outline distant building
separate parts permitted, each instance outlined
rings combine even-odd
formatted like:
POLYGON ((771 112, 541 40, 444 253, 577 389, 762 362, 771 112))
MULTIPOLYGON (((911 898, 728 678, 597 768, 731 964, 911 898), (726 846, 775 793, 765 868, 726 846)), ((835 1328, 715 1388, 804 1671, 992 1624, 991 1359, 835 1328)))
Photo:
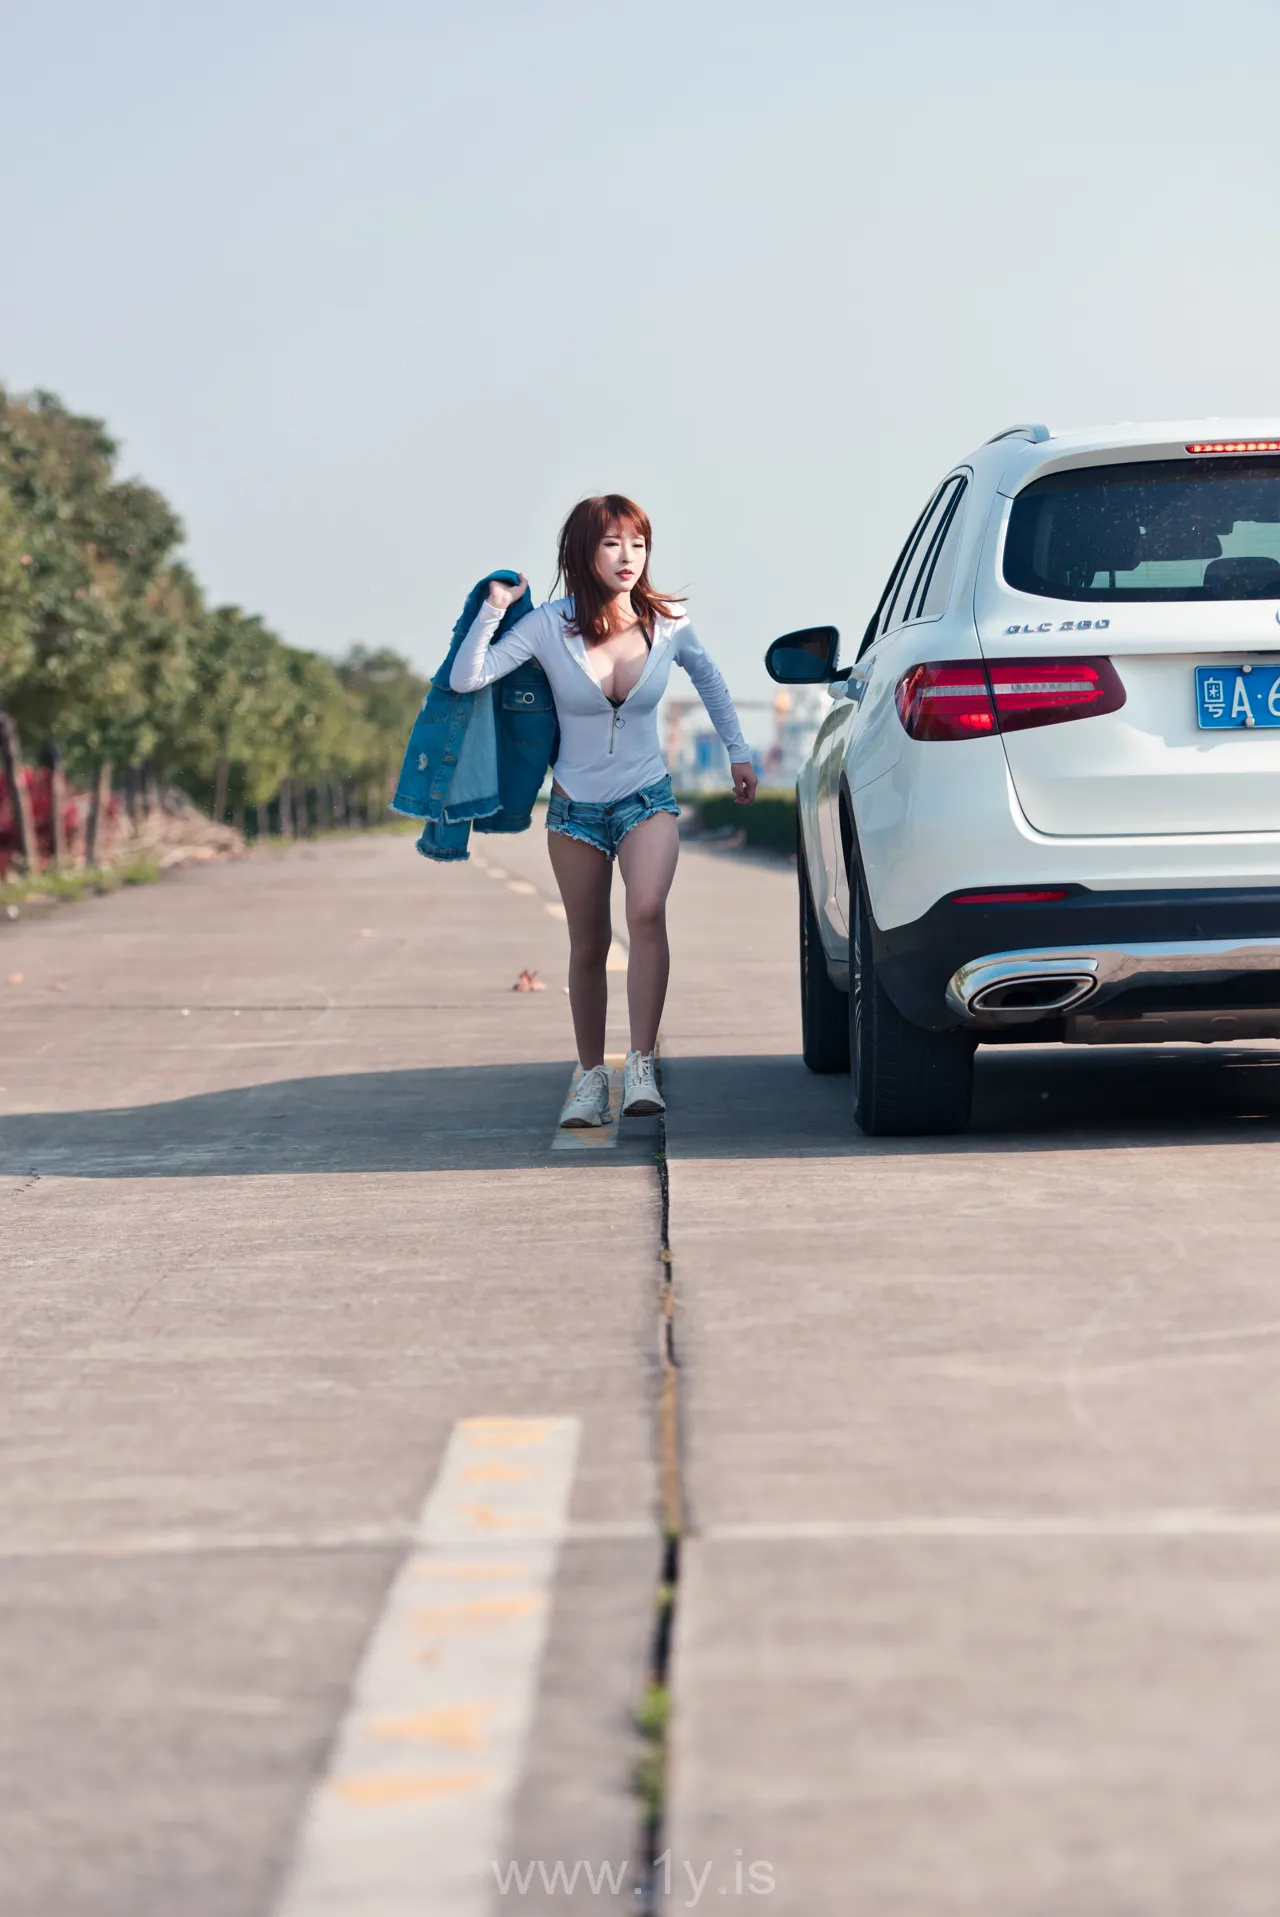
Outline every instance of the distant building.
MULTIPOLYGON (((829 702, 818 688, 779 689, 771 699, 736 702, 751 747, 754 766, 763 784, 784 787, 794 785, 798 770, 809 753, 829 702)), ((726 790, 730 782, 728 756, 714 730, 707 725, 700 701, 671 699, 664 704, 667 760, 676 790, 692 793, 726 790)))
POLYGON ((774 740, 765 776, 768 784, 793 787, 801 767, 810 753, 820 726, 829 706, 828 697, 818 689, 801 687, 790 691, 781 687, 774 700, 775 717, 774 740))
POLYGON ((699 729, 688 739, 685 755, 685 766, 688 777, 687 790, 698 791, 724 789, 730 782, 730 763, 726 750, 713 728, 699 729))

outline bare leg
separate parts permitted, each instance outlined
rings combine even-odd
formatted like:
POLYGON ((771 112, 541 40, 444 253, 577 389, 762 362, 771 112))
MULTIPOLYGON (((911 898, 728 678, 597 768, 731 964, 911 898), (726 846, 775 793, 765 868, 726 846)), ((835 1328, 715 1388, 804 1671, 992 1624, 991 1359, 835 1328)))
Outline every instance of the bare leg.
POLYGON ((569 987, 570 1003, 580 1064, 587 1070, 603 1062, 607 1003, 606 962, 612 938, 610 903, 612 869, 610 861, 598 848, 556 832, 547 832, 548 851, 566 913, 570 940, 569 987))
POLYGON ((659 813, 627 832, 618 849, 618 861, 626 889, 626 912, 629 938, 628 989, 631 1049, 646 1053, 654 1051, 668 983, 670 961, 665 916, 666 900, 675 874, 679 845, 677 819, 669 813, 659 813))

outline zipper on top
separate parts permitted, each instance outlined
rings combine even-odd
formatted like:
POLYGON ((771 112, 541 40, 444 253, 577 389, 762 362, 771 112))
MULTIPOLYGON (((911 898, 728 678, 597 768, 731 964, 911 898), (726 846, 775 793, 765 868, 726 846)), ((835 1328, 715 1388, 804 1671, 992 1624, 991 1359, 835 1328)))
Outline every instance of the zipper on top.
POLYGON ((640 675, 623 700, 616 703, 605 693, 599 681, 592 672, 586 658, 585 646, 580 636, 576 634, 577 644, 573 645, 571 634, 564 626, 570 615, 562 613, 561 633, 568 650, 576 662, 611 708, 611 721, 608 751, 611 756, 615 752, 616 734, 619 725, 625 726, 625 720, 621 717, 620 708, 636 692, 648 673, 654 650, 655 642, 653 636, 646 630, 644 634, 646 646, 646 659, 640 675))

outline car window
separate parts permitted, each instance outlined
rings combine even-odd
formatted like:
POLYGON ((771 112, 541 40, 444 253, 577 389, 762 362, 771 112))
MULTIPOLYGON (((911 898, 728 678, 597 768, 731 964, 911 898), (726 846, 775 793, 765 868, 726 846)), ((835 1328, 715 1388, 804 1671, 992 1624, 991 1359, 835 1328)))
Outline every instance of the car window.
POLYGON ((1015 590, 1047 597, 1101 603, 1280 598, 1280 461, 1265 456, 1163 460, 1066 469, 1029 484, 1013 501, 1005 544, 1004 578, 1015 590))
POLYGON ((930 548, 931 537, 945 510, 948 497, 948 485, 944 484, 936 493, 918 523, 899 568, 880 623, 878 636, 883 636, 904 624, 907 604, 913 600, 920 573, 930 548))
POLYGON ((891 597, 910 554, 914 551, 917 538, 925 519, 931 511, 934 503, 932 499, 913 526, 907 540, 897 558, 872 616, 864 632, 857 657, 861 658, 875 642, 883 630, 882 616, 891 597))
POLYGON ((913 602, 907 606, 906 620, 922 620, 940 617, 946 609, 959 549, 967 483, 962 477, 950 488, 950 496, 943 512, 936 521, 929 543, 929 550, 920 569, 913 602))

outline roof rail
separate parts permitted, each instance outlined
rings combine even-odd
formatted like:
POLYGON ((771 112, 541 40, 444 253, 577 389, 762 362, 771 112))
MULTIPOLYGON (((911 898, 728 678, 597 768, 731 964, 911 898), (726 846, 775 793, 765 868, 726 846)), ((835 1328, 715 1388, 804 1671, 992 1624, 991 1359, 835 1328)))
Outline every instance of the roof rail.
POLYGON ((1017 437, 1026 439, 1037 444, 1050 440, 1051 435, 1046 425, 1035 423, 1020 423, 1009 427, 994 435, 985 443, 992 444, 1002 440, 1017 437))

